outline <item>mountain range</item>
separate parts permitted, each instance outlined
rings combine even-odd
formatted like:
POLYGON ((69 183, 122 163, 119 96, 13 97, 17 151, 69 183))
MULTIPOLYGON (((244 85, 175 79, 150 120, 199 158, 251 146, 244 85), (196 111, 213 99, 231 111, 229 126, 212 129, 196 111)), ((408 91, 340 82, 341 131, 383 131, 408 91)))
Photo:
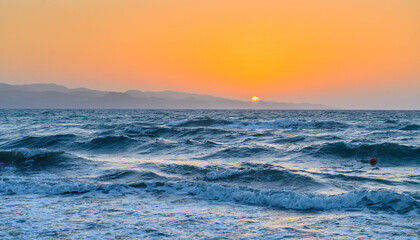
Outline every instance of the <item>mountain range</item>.
POLYGON ((47 84, 9 85, 11 84, 0 83, 0 108, 50 109, 335 109, 322 104, 300 103, 289 103, 269 101, 249 102, 206 95, 169 91, 152 92, 148 91, 130 90, 123 92, 103 91, 93 90, 85 88, 77 88, 71 89, 61 85, 47 84))

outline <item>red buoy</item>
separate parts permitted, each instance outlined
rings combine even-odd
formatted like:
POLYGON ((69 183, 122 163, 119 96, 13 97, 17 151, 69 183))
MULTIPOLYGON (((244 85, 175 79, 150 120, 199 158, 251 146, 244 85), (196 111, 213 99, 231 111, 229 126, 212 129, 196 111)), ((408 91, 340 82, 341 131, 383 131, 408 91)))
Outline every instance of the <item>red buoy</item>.
POLYGON ((370 160, 370 164, 373 165, 377 164, 376 163, 376 158, 374 157, 373 156, 370 160))

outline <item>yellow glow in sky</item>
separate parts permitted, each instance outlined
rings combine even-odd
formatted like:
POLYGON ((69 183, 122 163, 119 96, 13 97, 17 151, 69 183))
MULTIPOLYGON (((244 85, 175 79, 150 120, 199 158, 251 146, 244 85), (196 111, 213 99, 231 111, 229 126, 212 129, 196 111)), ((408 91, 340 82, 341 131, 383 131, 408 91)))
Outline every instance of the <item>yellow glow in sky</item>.
POLYGON ((370 106, 388 106, 392 105, 406 107, 419 101, 420 73, 420 0, 397 1, 393 0, 226 0, 199 1, 195 0, 145 0, 139 1, 83 0, 40 1, 0 0, 0 75, 2 82, 17 83, 53 82, 71 87, 83 87, 121 91, 129 89, 152 90, 174 90, 209 94, 247 100, 253 93, 269 100, 324 103, 345 107, 370 106))

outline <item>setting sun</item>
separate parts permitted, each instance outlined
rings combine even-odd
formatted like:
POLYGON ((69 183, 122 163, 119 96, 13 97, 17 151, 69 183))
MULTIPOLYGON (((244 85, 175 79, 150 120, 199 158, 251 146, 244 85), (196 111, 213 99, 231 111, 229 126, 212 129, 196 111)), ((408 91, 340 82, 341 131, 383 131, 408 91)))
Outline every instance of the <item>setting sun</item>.
POLYGON ((261 99, 257 96, 255 96, 250 99, 254 102, 257 102, 261 99))

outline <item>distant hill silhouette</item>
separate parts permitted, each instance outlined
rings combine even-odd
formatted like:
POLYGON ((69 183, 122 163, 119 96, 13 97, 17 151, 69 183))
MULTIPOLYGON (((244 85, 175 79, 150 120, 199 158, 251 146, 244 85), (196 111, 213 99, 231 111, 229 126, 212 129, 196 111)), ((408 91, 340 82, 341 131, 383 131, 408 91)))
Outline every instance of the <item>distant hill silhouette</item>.
POLYGON ((150 92, 146 92, 135 90, 131 90, 124 92, 113 92, 92 90, 85 88, 81 88, 71 89, 61 85, 48 84, 13 85, 0 83, 0 108, 29 108, 48 109, 52 108, 63 109, 334 109, 326 105, 305 103, 292 103, 270 102, 261 101, 256 103, 199 94, 177 92, 173 91, 150 92))

